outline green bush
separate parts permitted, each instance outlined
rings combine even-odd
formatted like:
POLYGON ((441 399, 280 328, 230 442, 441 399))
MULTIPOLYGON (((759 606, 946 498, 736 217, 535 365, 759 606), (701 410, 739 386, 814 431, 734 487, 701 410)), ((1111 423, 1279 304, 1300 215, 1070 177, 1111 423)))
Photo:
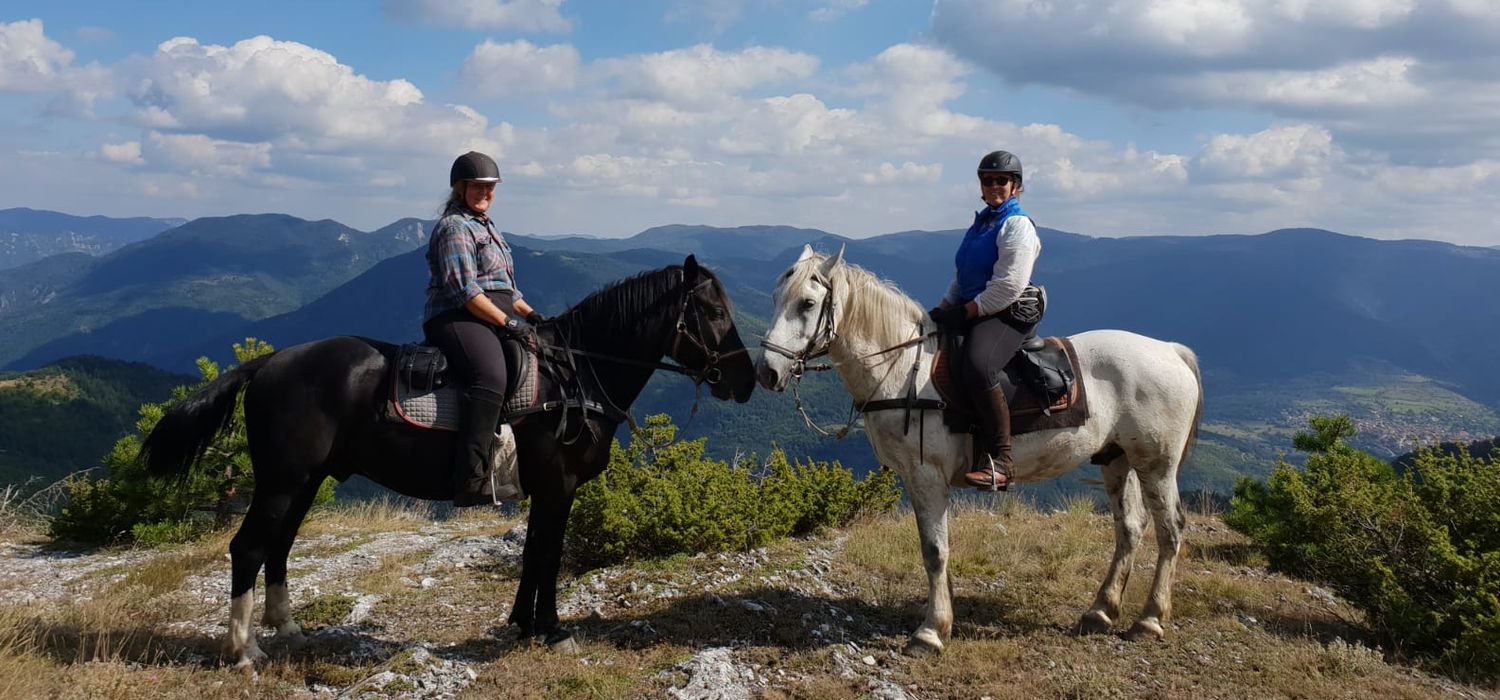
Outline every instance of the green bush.
POLYGON ((1420 450, 1407 471, 1400 474, 1389 464, 1343 443, 1354 432, 1352 421, 1342 416, 1312 418, 1312 432, 1297 434, 1293 445, 1309 454, 1305 468, 1300 470, 1282 460, 1265 483, 1241 479, 1225 521, 1263 546, 1273 569, 1326 583, 1365 612, 1372 628, 1389 648, 1401 654, 1434 661, 1460 675, 1493 676, 1500 672, 1500 457, 1477 458, 1464 451, 1420 450))
POLYGON ((681 553, 752 549, 780 537, 808 534, 818 528, 842 525, 861 515, 889 510, 900 501, 894 473, 878 472, 856 482, 851 472, 836 463, 790 463, 781 449, 773 451, 764 468, 757 470, 748 462, 733 464, 704 458, 705 440, 677 441, 677 429, 666 415, 653 415, 626 448, 614 443, 607 472, 579 489, 568 528, 568 549, 575 562, 586 567, 602 566, 637 558, 663 557, 681 553))
MULTIPOLYGON (((135 434, 120 439, 102 460, 107 476, 82 475, 68 482, 66 503, 50 524, 50 533, 56 539, 86 544, 129 544, 158 545, 190 541, 210 530, 228 525, 230 516, 253 490, 253 477, 243 427, 243 405, 237 405, 232 427, 214 441, 200 462, 183 480, 151 478, 139 456, 142 440, 174 404, 219 375, 219 366, 203 357, 197 361, 203 382, 193 387, 177 387, 171 400, 163 404, 145 404, 140 407, 135 434)), ((244 344, 234 344, 235 357, 242 363, 273 351, 270 345, 249 337, 244 344)), ((332 499, 334 482, 326 479, 314 503, 321 504, 332 499)))

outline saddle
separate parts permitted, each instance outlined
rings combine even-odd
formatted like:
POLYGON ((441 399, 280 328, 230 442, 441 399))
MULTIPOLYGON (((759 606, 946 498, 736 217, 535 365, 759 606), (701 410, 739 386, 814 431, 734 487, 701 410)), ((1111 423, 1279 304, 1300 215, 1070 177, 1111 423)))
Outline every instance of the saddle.
MULTIPOLYGON (((386 418, 422 428, 457 432, 461 390, 449 382, 447 360, 439 348, 420 344, 407 344, 400 347, 391 365, 389 381, 391 393, 386 405, 386 418)), ((516 422, 536 411, 528 410, 537 407, 540 392, 538 379, 539 365, 535 351, 516 338, 506 336, 502 342, 507 372, 511 380, 506 390, 503 414, 508 422, 516 422)))
MULTIPOLYGON (((1002 385, 1010 407, 1013 435, 1045 430, 1082 426, 1088 418, 1087 398, 1076 354, 1070 341, 1064 337, 1039 338, 1032 336, 1005 366, 1002 385)), ((945 425, 955 433, 974 433, 974 409, 961 385, 961 336, 946 333, 940 338, 937 352, 932 365, 931 378, 945 405, 943 410, 945 425)))

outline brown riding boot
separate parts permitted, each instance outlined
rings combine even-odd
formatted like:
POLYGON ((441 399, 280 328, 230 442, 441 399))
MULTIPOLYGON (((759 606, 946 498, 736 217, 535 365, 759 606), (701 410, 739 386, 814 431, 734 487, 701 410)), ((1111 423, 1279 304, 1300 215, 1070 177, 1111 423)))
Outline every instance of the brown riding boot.
POLYGON ((1012 438, 1009 406, 1002 387, 998 385, 988 390, 976 392, 975 399, 980 435, 975 435, 976 439, 982 440, 981 446, 987 458, 972 471, 965 475, 965 482, 981 491, 1007 491, 1013 475, 1012 438))
POLYGON ((460 429, 453 461, 454 505, 460 507, 495 504, 489 473, 491 448, 503 409, 503 397, 487 389, 471 388, 463 396, 460 412, 460 429))

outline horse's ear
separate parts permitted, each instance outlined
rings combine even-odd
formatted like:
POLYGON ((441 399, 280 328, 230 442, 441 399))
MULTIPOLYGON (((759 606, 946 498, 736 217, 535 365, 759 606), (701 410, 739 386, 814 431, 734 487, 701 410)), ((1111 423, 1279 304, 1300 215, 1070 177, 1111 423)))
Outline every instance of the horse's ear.
POLYGON ((833 270, 842 262, 844 251, 844 247, 842 244, 839 251, 834 255, 825 259, 819 268, 819 272, 824 279, 831 279, 833 270))
POLYGON ((699 277, 700 267, 694 254, 689 254, 686 258, 683 265, 684 275, 684 280, 695 280, 699 277))
POLYGON ((815 255, 815 252, 810 244, 804 244, 804 248, 796 262, 801 262, 815 255))

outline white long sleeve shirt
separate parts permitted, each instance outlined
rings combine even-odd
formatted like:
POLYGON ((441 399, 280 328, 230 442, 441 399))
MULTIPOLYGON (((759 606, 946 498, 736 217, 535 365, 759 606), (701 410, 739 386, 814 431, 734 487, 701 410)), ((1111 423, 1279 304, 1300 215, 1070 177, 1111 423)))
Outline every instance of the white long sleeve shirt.
MULTIPOLYGON (((998 255, 991 278, 982 292, 974 300, 978 308, 978 316, 985 316, 1000 312, 1016 301, 1030 282, 1034 266, 1041 252, 1041 243, 1033 223, 1028 216, 1016 215, 1006 219, 996 237, 998 255)), ((950 304, 957 304, 961 300, 958 280, 956 274, 943 300, 950 304)))

